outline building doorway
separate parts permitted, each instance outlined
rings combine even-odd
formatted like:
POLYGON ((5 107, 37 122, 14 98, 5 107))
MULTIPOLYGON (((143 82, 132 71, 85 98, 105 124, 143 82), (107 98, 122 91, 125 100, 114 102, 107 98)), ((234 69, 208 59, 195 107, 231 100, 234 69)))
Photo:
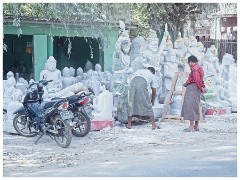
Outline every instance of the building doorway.
POLYGON ((32 47, 32 42, 33 36, 29 35, 22 35, 19 37, 16 35, 5 34, 4 37, 4 42, 7 46, 7 51, 3 51, 3 79, 6 79, 6 74, 9 70, 13 71, 14 74, 19 73, 19 76, 22 77, 28 81, 30 77, 31 78, 33 70, 32 53, 33 52, 32 47))
POLYGON ((83 69, 88 59, 93 65, 93 66, 98 63, 102 65, 103 68, 103 53, 102 53, 100 48, 99 47, 99 43, 100 45, 99 39, 88 37, 69 37, 71 38, 65 37, 54 37, 53 46, 53 55, 54 57, 57 61, 57 67, 60 71, 61 70, 65 67, 72 67, 76 69, 80 67, 83 69))

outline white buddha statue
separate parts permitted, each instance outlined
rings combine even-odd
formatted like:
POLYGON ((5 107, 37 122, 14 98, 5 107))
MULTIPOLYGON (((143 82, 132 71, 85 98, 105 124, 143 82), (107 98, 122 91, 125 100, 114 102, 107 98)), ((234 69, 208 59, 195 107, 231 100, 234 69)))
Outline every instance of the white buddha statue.
POLYGON ((93 89, 94 93, 97 97, 98 94, 99 96, 100 90, 99 88, 101 84, 98 78, 98 74, 97 71, 93 71, 92 73, 91 80, 89 82, 89 84, 88 84, 91 89, 93 89))
POLYGON ((232 57, 234 56, 228 53, 225 53, 222 59, 222 62, 220 66, 220 77, 224 79, 223 80, 228 82, 229 80, 229 71, 230 65, 236 66, 234 65, 235 63, 234 61, 236 60, 232 57))
POLYGON ((74 78, 73 76, 75 72, 75 70, 73 68, 71 69, 67 67, 65 67, 62 71, 62 73, 63 75, 61 79, 62 79, 62 89, 63 89, 76 83, 77 83, 75 76, 74 78))
POLYGON ((13 126, 13 118, 16 116, 12 113, 14 112, 18 109, 24 105, 21 103, 23 99, 23 92, 19 89, 14 89, 14 94, 13 92, 11 101, 8 102, 6 106, 5 106, 7 111, 7 115, 3 122, 3 131, 5 132, 12 133, 16 133, 16 131, 13 126))
POLYGON ((61 72, 61 71, 56 68, 56 61, 53 56, 50 56, 47 61, 45 65, 46 69, 42 70, 40 74, 40 79, 41 81, 44 77, 46 81, 47 80, 54 80, 51 82, 49 82, 46 88, 49 94, 50 93, 54 93, 60 91, 62 89, 61 72))
POLYGON ((6 109, 7 109, 7 105, 12 101, 13 101, 13 97, 15 92, 16 92, 17 88, 15 87, 16 83, 16 81, 14 77, 9 77, 6 81, 5 85, 4 83, 3 92, 3 108, 6 109))
POLYGON ((207 109, 217 108, 221 108, 224 107, 221 103, 217 101, 217 96, 218 96, 217 92, 217 88, 216 87, 213 83, 213 77, 215 76, 211 75, 208 75, 204 77, 205 86, 207 91, 203 95, 205 99, 205 105, 207 109))
POLYGON ((175 45, 175 49, 174 49, 177 55, 177 57, 178 61, 182 64, 182 68, 180 65, 179 69, 180 67, 179 71, 182 71, 180 72, 184 71, 184 66, 187 65, 187 62, 185 58, 187 52, 187 48, 184 42, 184 40, 181 36, 181 32, 178 33, 178 38, 176 40, 174 44, 175 45))
POLYGON ((238 75, 237 70, 237 65, 238 64, 234 63, 229 66, 229 79, 228 83, 229 99, 231 104, 232 110, 232 111, 236 112, 237 110, 237 73, 238 75))
POLYGON ((83 70, 80 66, 77 70, 77 74, 76 78, 77 82, 81 82, 83 79, 83 70))
POLYGON ((229 94, 228 89, 224 86, 224 82, 222 78, 217 78, 216 80, 216 84, 215 86, 217 90, 217 101, 222 105, 225 107, 231 107, 231 103, 229 101, 229 94))
POLYGON ((113 63, 112 68, 113 72, 116 71, 127 71, 130 65, 130 58, 129 53, 131 45, 131 44, 128 32, 126 29, 126 31, 124 30, 121 34, 117 41, 115 45, 115 50, 113 56, 113 63))
POLYGON ((130 51, 129 56, 130 54, 131 63, 134 59, 135 61, 135 58, 143 56, 141 55, 142 53, 146 48, 146 43, 145 39, 141 36, 138 36, 132 40, 131 48, 130 51))
POLYGON ((94 120, 110 120, 114 117, 112 117, 113 105, 113 97, 112 93, 105 89, 105 86, 101 86, 100 84, 99 89, 100 87, 100 93, 97 97, 93 99, 93 107, 94 111, 93 112, 94 120))
POLYGON ((218 59, 215 58, 209 49, 208 49, 205 55, 205 58, 203 62, 202 61, 202 66, 204 70, 206 76, 207 75, 213 75, 214 81, 217 77, 218 79, 220 69, 218 59))

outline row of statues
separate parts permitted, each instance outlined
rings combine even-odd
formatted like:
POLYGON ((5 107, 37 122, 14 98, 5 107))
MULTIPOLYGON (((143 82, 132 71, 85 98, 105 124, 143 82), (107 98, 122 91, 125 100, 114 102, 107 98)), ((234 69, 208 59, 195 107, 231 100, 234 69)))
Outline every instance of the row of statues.
MULTIPOLYGON (((196 56, 205 73, 204 79, 208 91, 204 96, 203 101, 208 108, 225 107, 229 107, 236 110, 236 86, 237 72, 235 60, 232 55, 227 53, 223 57, 221 65, 217 56, 217 49, 213 46, 205 50, 203 44, 197 41, 195 37, 191 36, 182 38, 180 32, 173 45, 170 35, 165 27, 162 40, 160 43, 155 31, 150 29, 149 33, 147 38, 139 36, 131 40, 129 36, 128 30, 125 30, 125 26, 121 23, 119 36, 115 45, 112 67, 110 71, 102 71, 101 64, 95 64, 95 66, 88 60, 84 68, 79 67, 76 71, 73 67, 65 67, 61 71, 56 68, 57 62, 53 56, 48 57, 45 65, 45 69, 40 72, 40 79, 53 80, 46 88, 46 92, 44 98, 58 97, 63 96, 69 96, 80 91, 90 91, 94 92, 95 98, 94 102, 95 112, 95 116, 101 119, 109 118, 112 113, 112 109, 117 108, 116 112, 117 118, 121 121, 127 121, 127 108, 128 90, 131 77, 136 70, 146 68, 150 66, 155 67, 158 85, 157 92, 157 97, 154 106, 155 109, 162 107, 171 87, 172 82, 175 72, 191 72, 187 63, 187 58, 191 55, 196 56), (106 114, 105 118, 103 114, 106 114)), ((7 79, 4 83, 4 101, 7 105, 8 100, 19 102, 20 96, 24 96, 26 88, 29 84, 22 78, 18 78, 16 81, 10 71, 7 79), (20 89, 23 93, 18 95, 19 97, 13 97, 15 89, 20 89)), ((170 110, 172 114, 181 114, 182 99, 181 95, 173 95, 170 110)), ((182 89, 182 79, 178 80, 176 89, 182 89)), ((160 113, 157 117, 162 115, 160 113)))

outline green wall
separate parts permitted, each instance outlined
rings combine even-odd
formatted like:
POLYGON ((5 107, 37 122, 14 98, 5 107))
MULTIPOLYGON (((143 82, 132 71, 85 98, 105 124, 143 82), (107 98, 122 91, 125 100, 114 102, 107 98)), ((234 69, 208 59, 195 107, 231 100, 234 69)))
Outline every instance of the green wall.
MULTIPOLYGON (((68 31, 62 26, 58 25, 54 25, 54 29, 48 25, 37 23, 26 23, 22 22, 20 27, 22 31, 22 35, 34 35, 34 52, 33 56, 34 68, 34 77, 38 81, 40 72, 43 68, 46 61, 50 55, 53 55, 60 65, 58 63, 58 67, 62 67, 65 66, 77 68, 79 65, 74 59, 80 59, 80 65, 84 67, 85 62, 84 58, 88 58, 84 53, 88 52, 89 50, 81 40, 73 40, 82 37, 91 37, 92 41, 93 53, 93 64, 100 62, 102 65, 102 69, 108 70, 112 63, 112 58, 117 38, 118 31, 117 27, 109 29, 102 29, 101 31, 103 34, 104 40, 102 37, 100 40, 100 36, 91 30, 91 28, 76 28, 76 26, 68 26, 68 31), (55 39, 62 36, 65 37, 73 37, 72 48, 72 54, 69 60, 65 52, 67 51, 67 45, 62 47, 62 51, 59 50, 57 45, 55 39), (104 48, 99 50, 97 40, 106 41, 102 43, 105 44, 104 48), (93 42, 95 38, 97 42, 93 42)), ((10 34, 17 35, 18 27, 13 27, 11 22, 3 27, 4 34, 10 34)), ((3 61, 6 61, 5 57, 3 61)))
POLYGON ((45 66, 45 63, 48 57, 47 48, 47 36, 45 35, 34 35, 33 38, 34 60, 34 76, 35 80, 39 80, 39 78, 41 70, 43 70, 45 66))

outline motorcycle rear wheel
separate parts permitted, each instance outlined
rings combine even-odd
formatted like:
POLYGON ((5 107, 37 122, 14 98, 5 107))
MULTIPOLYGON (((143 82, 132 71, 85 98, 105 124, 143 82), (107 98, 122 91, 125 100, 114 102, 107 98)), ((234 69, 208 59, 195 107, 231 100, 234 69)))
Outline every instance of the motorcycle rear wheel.
POLYGON ((21 135, 25 137, 33 137, 37 135, 37 133, 34 129, 29 122, 26 118, 27 118, 26 115, 18 114, 14 117, 13 122, 13 126, 16 131, 21 135))
POLYGON ((63 120, 59 115, 58 115, 54 117, 53 125, 54 129, 58 132, 55 134, 54 135, 54 139, 59 146, 65 148, 66 148, 71 144, 72 138, 72 134, 71 129, 68 123, 63 120))
POLYGON ((80 112, 78 112, 78 116, 76 120, 74 117, 73 123, 74 122, 78 123, 72 128, 72 134, 77 137, 83 137, 85 136, 90 132, 91 128, 91 122, 89 117, 88 117, 84 114, 80 112))

